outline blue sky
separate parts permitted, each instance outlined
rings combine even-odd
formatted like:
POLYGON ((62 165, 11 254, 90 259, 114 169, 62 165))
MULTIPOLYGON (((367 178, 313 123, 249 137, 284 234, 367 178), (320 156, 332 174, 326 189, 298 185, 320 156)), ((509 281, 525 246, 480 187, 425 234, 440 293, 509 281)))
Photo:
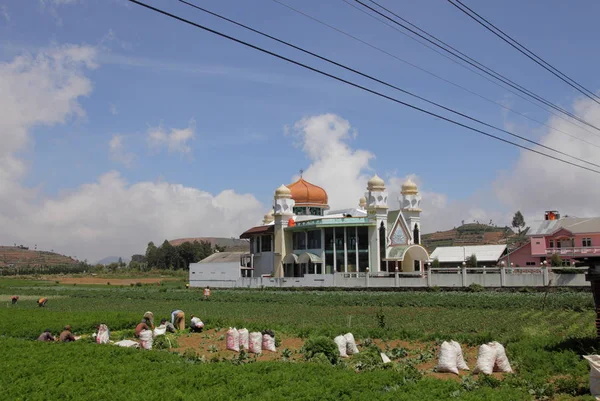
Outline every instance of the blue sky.
MULTIPOLYGON (((28 172, 19 179, 22 188, 38 188, 38 201, 58 200, 114 169, 128 184, 162 181, 217 194, 232 188, 237 194, 251 194, 267 208, 276 186, 290 181, 300 168, 309 169, 316 161, 284 130, 303 118, 331 113, 348 121, 357 134, 342 141, 351 149, 368 151, 375 156, 360 172, 360 176, 376 173, 384 177, 416 175, 423 191, 443 196, 446 203, 467 202, 465 216, 475 207, 488 210, 486 215, 501 219, 519 206, 496 194, 498 180, 513 175, 524 159, 517 149, 461 129, 178 22, 123 0, 70 0, 6 1, 0 7, 0 62, 11 63, 20 55, 67 44, 94 47, 96 67, 82 73, 94 86, 89 95, 76 98, 86 116, 69 117, 59 124, 34 124, 26 130, 31 143, 14 153, 28 164, 28 172), (195 137, 186 142, 187 152, 148 147, 148 131, 161 125, 166 133, 191 126, 195 137), (109 152, 109 141, 116 135, 122 135, 122 150, 134 159, 128 166, 109 152)), ((501 127, 509 126, 530 137, 543 140, 547 132, 532 122, 510 113, 322 26, 270 0, 248 2, 207 0, 195 3, 249 25, 501 127)), ((470 6, 588 88, 598 89, 597 52, 593 52, 598 33, 595 17, 600 11, 600 3, 592 1, 570 2, 540 1, 468 2, 470 6)), ((570 110, 579 95, 458 11, 446 1, 395 2, 382 0, 383 4, 428 31, 535 92, 570 110)), ((539 120, 549 121, 548 114, 363 14, 342 1, 283 1, 426 69, 539 120)), ((147 3, 378 89, 412 103, 422 103, 326 65, 177 2, 151 0, 147 3)), ((455 225, 464 217, 458 215, 444 225, 455 225)), ((544 205, 523 205, 533 212, 544 205)))

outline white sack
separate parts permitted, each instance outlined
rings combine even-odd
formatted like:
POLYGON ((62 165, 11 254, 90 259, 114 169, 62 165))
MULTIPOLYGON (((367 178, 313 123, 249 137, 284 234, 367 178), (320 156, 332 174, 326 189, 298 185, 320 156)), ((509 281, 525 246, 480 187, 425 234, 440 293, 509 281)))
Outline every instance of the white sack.
POLYGON ((262 333, 258 332, 253 332, 249 334, 249 352, 258 354, 262 352, 262 333))
POLYGON ((478 356, 474 373, 482 373, 490 375, 493 371, 495 365, 497 349, 492 342, 488 344, 484 344, 479 347, 478 356))
POLYGON ((124 340, 120 341, 113 344, 115 345, 123 347, 139 348, 139 343, 135 341, 129 340, 124 340))
POLYGON ((348 333, 343 336, 347 340, 346 349, 348 355, 358 354, 359 353, 359 349, 357 348, 356 343, 354 337, 352 333, 348 333))
POLYGON ((600 400, 600 355, 587 355, 583 356, 588 362, 590 366, 590 381, 589 385, 591 394, 593 396, 598 400, 600 400))
POLYGON ((496 357, 494 370, 500 372, 507 373, 511 373, 513 372, 510 364, 505 352, 503 345, 497 342, 491 343, 495 346, 496 350, 496 357))
POLYGON ((162 325, 158 326, 154 329, 153 336, 156 337, 167 334, 166 333, 166 325, 162 325))
POLYGON ((384 364, 389 363, 391 363, 391 361, 387 355, 385 353, 381 352, 380 355, 382 359, 382 361, 384 364))
POLYGON ((247 329, 243 328, 238 330, 239 338, 239 343, 240 349, 243 349, 248 350, 249 348, 249 333, 247 329))
POLYGON ((458 342, 454 341, 451 341, 450 344, 454 346, 457 351, 456 358, 456 364, 458 369, 461 370, 470 370, 464 359, 461 346, 458 342))
POLYGON ((140 344, 143 349, 151 350, 152 349, 153 341, 153 332, 150 330, 142 330, 139 336, 140 340, 140 344))
POLYGON ((236 328, 229 328, 226 335, 226 349, 234 351, 238 353, 240 349, 239 344, 239 334, 236 328))
POLYGON ((110 335, 108 328, 105 324, 101 324, 98 330, 98 332, 95 338, 95 339, 98 344, 108 344, 110 335))
POLYGON ((348 357, 347 350, 347 342, 346 338, 342 335, 340 335, 334 338, 334 342, 337 344, 339 353, 341 357, 348 357))
POLYGON ((436 369, 439 372, 448 372, 458 374, 457 363, 457 351, 454 345, 448 342, 444 341, 441 346, 439 351, 438 362, 436 369))
POLYGON ((273 337, 268 334, 264 334, 262 338, 262 349, 273 352, 276 352, 275 341, 273 337))

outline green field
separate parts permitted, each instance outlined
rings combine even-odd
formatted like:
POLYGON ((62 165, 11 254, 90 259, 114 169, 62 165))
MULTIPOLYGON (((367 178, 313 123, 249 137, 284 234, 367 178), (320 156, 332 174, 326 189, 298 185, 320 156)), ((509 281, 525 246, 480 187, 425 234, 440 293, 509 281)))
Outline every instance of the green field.
MULTIPOLYGON (((392 400, 464 399, 469 400, 590 399, 588 384, 589 367, 580 355, 597 353, 594 326, 595 313, 591 294, 569 292, 533 293, 465 292, 362 292, 213 290, 211 301, 202 301, 201 291, 184 289, 181 281, 164 286, 149 285, 128 287, 58 285, 54 281, 7 280, 0 280, 0 366, 0 393, 3 399, 41 400, 60 399, 87 400, 105 396, 113 400, 132 400, 162 397, 179 400, 206 399, 338 399, 392 400), (156 318, 167 317, 174 308, 201 316, 208 329, 234 326, 257 330, 271 329, 282 335, 306 338, 322 335, 332 337, 350 330, 361 344, 367 339, 400 340, 422 344, 432 349, 443 340, 454 339, 466 346, 476 346, 488 341, 498 341, 504 344, 516 373, 499 378, 468 375, 457 380, 443 380, 398 358, 392 365, 374 365, 357 373, 346 361, 335 366, 314 362, 256 362, 208 361, 162 350, 138 351, 84 342, 69 344, 44 344, 33 341, 45 327, 57 332, 69 323, 77 334, 91 333, 97 323, 106 323, 114 332, 129 333, 145 311, 153 311, 156 318), (34 300, 40 295, 50 298, 47 308, 38 308, 34 300), (23 297, 17 305, 10 305, 7 297, 14 294, 23 297)), ((433 354, 421 358, 435 358, 433 354)))

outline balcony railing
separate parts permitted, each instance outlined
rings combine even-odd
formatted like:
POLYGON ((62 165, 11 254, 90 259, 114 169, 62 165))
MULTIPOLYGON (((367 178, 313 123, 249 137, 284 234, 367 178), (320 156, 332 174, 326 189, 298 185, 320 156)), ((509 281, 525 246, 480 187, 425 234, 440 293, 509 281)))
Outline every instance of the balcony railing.
POLYGON ((557 254, 561 256, 592 256, 596 255, 600 256, 600 246, 590 246, 588 247, 570 247, 552 248, 548 248, 544 251, 546 255, 550 255, 557 254))

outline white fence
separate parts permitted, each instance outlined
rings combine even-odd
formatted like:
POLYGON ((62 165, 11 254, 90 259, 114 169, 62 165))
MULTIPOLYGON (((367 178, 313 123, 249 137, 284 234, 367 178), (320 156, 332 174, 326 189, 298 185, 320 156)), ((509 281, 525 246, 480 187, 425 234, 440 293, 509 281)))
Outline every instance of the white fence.
MULTIPOLYGON (((261 277, 245 278, 241 277, 236 280, 228 280, 190 279, 190 286, 195 287, 209 286, 219 288, 275 288, 308 287, 313 288, 324 287, 359 288, 409 288, 448 287, 463 288, 475 284, 490 288, 513 287, 589 287, 590 283, 585 280, 585 275, 580 273, 557 274, 548 268, 468 268, 432 268, 426 272, 404 273, 343 273, 306 275, 302 277, 287 277, 283 278, 261 277)), ((577 268, 586 272, 588 268, 577 268)))

